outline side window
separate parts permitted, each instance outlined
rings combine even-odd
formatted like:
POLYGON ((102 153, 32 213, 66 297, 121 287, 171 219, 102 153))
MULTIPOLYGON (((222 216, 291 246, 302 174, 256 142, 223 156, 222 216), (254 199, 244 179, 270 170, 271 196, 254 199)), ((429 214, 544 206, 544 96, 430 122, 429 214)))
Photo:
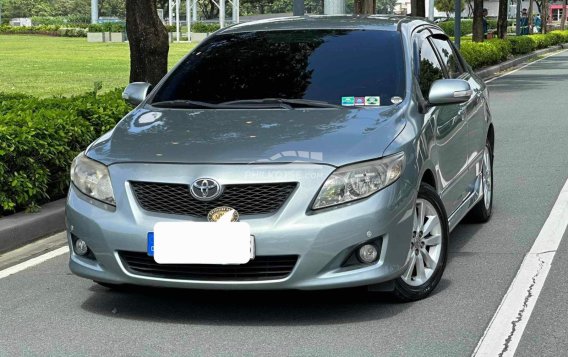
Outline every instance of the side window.
POLYGON ((449 78, 454 79, 459 77, 464 72, 460 64, 458 56, 451 45, 447 40, 432 38, 432 42, 437 49, 442 61, 446 67, 448 72, 449 78))
POLYGON ((422 94, 425 99, 427 99, 430 88, 433 82, 440 79, 443 79, 444 76, 441 64, 440 63, 433 48, 428 40, 424 40, 421 44, 419 56, 420 60, 419 83, 422 94))

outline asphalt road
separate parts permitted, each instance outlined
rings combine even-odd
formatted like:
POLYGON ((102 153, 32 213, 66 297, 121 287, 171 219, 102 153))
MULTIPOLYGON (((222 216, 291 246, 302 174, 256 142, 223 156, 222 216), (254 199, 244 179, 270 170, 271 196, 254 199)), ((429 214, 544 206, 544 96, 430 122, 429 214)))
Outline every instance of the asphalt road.
MULTIPOLYGON (((469 356, 473 351, 546 219, 568 175, 568 125, 565 95, 568 91, 568 52, 562 52, 490 83, 491 102, 496 130, 494 217, 485 225, 461 223, 451 235, 449 265, 434 295, 423 301, 406 304, 370 299, 358 289, 320 292, 211 292, 143 289, 126 292, 112 292, 89 281, 74 276, 68 271, 66 254, 0 280, 0 356, 33 355, 130 355, 143 356, 168 355, 231 355, 469 356)), ((567 349, 568 319, 567 236, 560 246, 549 275, 517 351, 518 356, 565 355, 567 349)))

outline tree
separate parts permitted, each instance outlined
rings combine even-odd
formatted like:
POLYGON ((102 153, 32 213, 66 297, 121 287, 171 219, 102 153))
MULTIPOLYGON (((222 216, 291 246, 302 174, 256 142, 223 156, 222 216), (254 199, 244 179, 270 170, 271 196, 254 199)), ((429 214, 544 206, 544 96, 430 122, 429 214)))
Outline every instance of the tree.
MULTIPOLYGON (((446 17, 449 18, 451 13, 455 11, 455 0, 436 0, 434 4, 435 7, 438 11, 446 13, 446 17)), ((465 6, 465 1, 461 0, 461 8, 463 9, 465 6)))
POLYGON ((499 0, 498 9, 497 34, 500 39, 503 39, 506 37, 508 24, 508 0, 499 0))
POLYGON ((373 14, 375 13, 376 5, 376 0, 354 0, 354 14, 373 14))
POLYGON ((412 16, 423 17, 427 16, 426 15, 426 5, 425 0, 411 0, 411 12, 412 16))
POLYGON ((482 42, 484 38, 483 25, 483 0, 474 0, 473 24, 472 31, 472 40, 475 42, 482 42))
POLYGON ((563 3, 562 15, 561 24, 561 30, 565 30, 566 16, 566 14, 567 0, 564 0, 563 3))
MULTIPOLYGON (((542 32, 544 34, 548 33, 547 32, 548 16, 548 8, 549 10, 548 0, 542 0, 541 3, 542 5, 538 8, 541 9, 542 32)), ((537 6, 539 5, 537 1, 537 6)))
POLYGON ((156 0, 126 0, 126 26, 130 49, 130 82, 146 82, 156 85, 167 72, 167 64, 169 48, 168 35, 166 29, 159 18, 157 12, 157 5, 156 0))

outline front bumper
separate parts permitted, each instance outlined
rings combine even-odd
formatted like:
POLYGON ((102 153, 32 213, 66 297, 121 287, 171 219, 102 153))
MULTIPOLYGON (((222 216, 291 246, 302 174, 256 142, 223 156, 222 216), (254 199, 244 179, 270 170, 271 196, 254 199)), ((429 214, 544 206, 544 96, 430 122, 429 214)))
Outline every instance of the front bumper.
POLYGON ((307 210, 324 179, 333 171, 332 167, 321 165, 289 164, 277 168, 273 165, 218 165, 118 164, 109 166, 117 203, 116 209, 94 202, 71 186, 68 196, 66 209, 69 244, 73 235, 84 240, 95 255, 96 260, 80 257, 71 250, 70 268, 73 273, 86 278, 107 283, 206 289, 322 289, 347 287, 379 283, 399 277, 403 272, 411 236, 414 201, 416 196, 415 187, 402 178, 392 185, 368 198, 351 204, 316 212, 307 210), (220 281, 173 279, 138 274, 127 268, 118 251, 147 252, 146 236, 156 222, 182 220, 203 221, 193 217, 162 214, 144 211, 139 206, 129 185, 129 180, 141 180, 153 182, 166 182, 189 183, 199 177, 213 177, 222 184, 276 182, 298 182, 298 187, 281 209, 274 215, 242 216, 241 220, 249 223, 256 242, 256 256, 299 255, 298 263, 287 277, 275 280, 220 281), (341 266, 357 246, 374 238, 381 238, 382 242, 379 261, 371 265, 341 266))

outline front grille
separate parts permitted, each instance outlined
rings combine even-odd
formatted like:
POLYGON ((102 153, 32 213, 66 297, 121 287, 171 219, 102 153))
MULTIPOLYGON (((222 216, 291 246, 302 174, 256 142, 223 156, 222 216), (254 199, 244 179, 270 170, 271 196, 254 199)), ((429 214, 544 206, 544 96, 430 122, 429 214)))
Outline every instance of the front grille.
POLYGON ((131 185, 138 202, 143 209, 153 212, 204 217, 214 208, 222 206, 228 206, 235 209, 241 215, 270 214, 279 210, 296 187, 296 183, 251 184, 233 185, 225 186, 222 195, 213 201, 201 201, 194 198, 190 193, 189 186, 184 184, 153 183, 147 182, 136 182, 132 181, 131 185))
POLYGON ((246 264, 240 265, 217 265, 195 264, 157 264, 154 259, 145 253, 137 252, 120 251, 119 254, 127 269, 134 274, 162 278, 189 280, 240 281, 263 280, 272 280, 284 278, 289 275, 295 266, 298 259, 298 255, 266 256, 258 256, 246 264))

